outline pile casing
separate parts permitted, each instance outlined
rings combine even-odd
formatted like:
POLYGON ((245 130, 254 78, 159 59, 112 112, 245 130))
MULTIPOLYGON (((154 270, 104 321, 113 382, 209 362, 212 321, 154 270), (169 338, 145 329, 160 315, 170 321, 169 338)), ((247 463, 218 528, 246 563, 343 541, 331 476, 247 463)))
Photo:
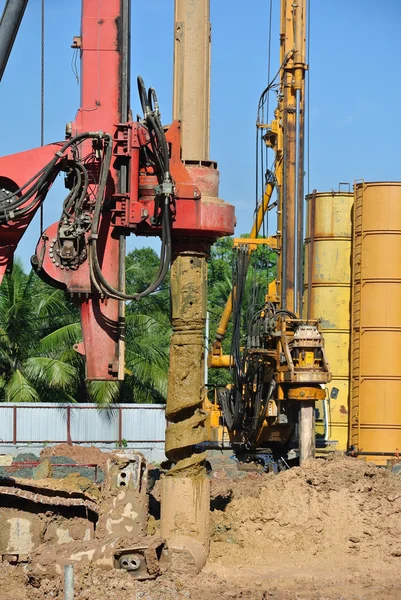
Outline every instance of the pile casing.
MULTIPOLYGON (((382 453, 396 453, 401 447, 401 183, 381 182, 370 183, 362 182, 355 185, 355 218, 353 240, 352 273, 353 284, 352 307, 351 388, 351 413, 350 444, 379 464, 385 464, 388 458, 382 453)), ((331 355, 328 350, 329 363, 331 355)))
POLYGON ((328 385, 328 395, 335 386, 339 391, 337 398, 331 398, 327 403, 328 432, 324 430, 324 403, 317 403, 317 434, 321 436, 326 435, 335 448, 346 451, 348 444, 349 402, 350 337, 351 266, 352 210, 354 199, 353 193, 333 192, 324 192, 307 195, 307 235, 305 247, 304 303, 303 318, 321 319, 321 323, 327 357, 332 375, 332 381, 328 385))

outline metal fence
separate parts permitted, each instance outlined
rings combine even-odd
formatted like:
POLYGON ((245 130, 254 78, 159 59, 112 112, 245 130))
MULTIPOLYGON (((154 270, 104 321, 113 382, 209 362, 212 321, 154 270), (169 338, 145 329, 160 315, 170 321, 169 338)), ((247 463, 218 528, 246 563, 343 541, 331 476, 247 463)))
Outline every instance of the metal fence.
POLYGON ((70 405, 53 403, 0 403, 0 444, 53 444, 57 443, 80 444, 113 444, 120 446, 138 444, 159 444, 164 443, 165 435, 165 406, 160 404, 121 404, 111 408, 100 409, 94 404, 74 404, 70 405))

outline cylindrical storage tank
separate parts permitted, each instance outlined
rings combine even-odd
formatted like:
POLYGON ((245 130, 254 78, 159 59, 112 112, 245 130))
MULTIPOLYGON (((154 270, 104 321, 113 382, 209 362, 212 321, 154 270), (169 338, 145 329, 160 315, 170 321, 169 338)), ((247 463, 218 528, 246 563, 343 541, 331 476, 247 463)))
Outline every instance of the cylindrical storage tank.
POLYGON ((401 182, 362 182, 355 185, 355 217, 353 239, 353 267, 351 373, 351 420, 350 445, 378 464, 385 464, 388 458, 384 453, 397 453, 401 446, 401 182))
POLYGON ((320 319, 327 357, 332 375, 332 380, 328 385, 328 395, 334 387, 339 390, 337 397, 329 399, 325 406, 321 403, 317 403, 318 413, 316 421, 318 436, 325 436, 334 448, 345 451, 348 446, 349 400, 350 331, 351 275, 351 251, 353 192, 323 192, 307 195, 307 225, 305 254, 304 291, 304 301, 303 318, 320 319))

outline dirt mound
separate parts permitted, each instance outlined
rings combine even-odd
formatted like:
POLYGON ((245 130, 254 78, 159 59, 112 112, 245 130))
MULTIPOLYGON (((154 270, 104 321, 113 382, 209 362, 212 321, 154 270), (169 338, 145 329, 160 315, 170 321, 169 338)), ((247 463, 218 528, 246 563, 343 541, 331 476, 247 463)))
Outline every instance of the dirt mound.
POLYGON ((31 484, 40 488, 48 489, 56 491, 83 492, 89 497, 98 502, 100 495, 99 487, 95 485, 89 480, 76 472, 71 472, 68 476, 61 479, 48 478, 44 479, 29 480, 22 478, 15 478, 15 481, 20 484, 31 484))
MULTIPOLYGON (((221 470, 216 477, 212 475, 211 549, 210 558, 203 572, 194 577, 167 573, 155 581, 136 582, 126 571, 105 571, 89 566, 77 566, 75 574, 75 597, 79 600, 118 600, 122 597, 147 600, 229 600, 233 598, 244 600, 367 600, 401 600, 401 476, 355 459, 336 456, 331 460, 318 460, 276 475, 254 474, 239 475, 237 480, 221 470)), ((0 571, 0 598, 6 597, 11 584, 13 588, 13 600, 44 600, 48 598, 63 599, 63 583, 61 579, 42 578, 30 581, 21 568, 4 566, 0 571)))
POLYGON ((213 538, 218 543, 213 547, 212 558, 235 562, 240 554, 246 554, 247 558, 258 560, 268 548, 276 553, 290 555, 298 553, 304 557, 319 555, 333 558, 356 554, 361 558, 378 558, 385 560, 401 556, 401 478, 387 470, 378 468, 365 462, 341 456, 336 456, 331 460, 320 460, 312 461, 301 468, 295 468, 275 476, 267 476, 258 482, 259 491, 255 498, 255 490, 245 491, 229 503, 224 511, 212 512, 213 538))
POLYGON ((75 445, 59 444, 58 445, 44 448, 40 455, 42 459, 56 456, 59 457, 67 457, 79 464, 97 464, 104 472, 106 469, 108 454, 103 452, 99 448, 91 446, 89 447, 75 445))
POLYGON ((8 563, 0 563, 0 594, 1 600, 24 600, 27 596, 27 585, 28 581, 27 577, 20 568, 10 567, 8 563))

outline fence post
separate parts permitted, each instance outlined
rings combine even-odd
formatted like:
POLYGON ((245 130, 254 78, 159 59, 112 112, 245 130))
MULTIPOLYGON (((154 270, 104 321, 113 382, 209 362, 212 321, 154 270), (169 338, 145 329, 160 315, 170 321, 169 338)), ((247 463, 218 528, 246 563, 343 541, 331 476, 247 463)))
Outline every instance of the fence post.
POLYGON ((17 408, 15 405, 13 408, 13 444, 16 444, 17 442, 17 408))
POLYGON ((123 415, 122 408, 123 407, 119 406, 119 413, 118 432, 118 445, 121 449, 122 445, 122 428, 123 422, 122 424, 123 415))
POLYGON ((67 408, 67 443, 68 445, 72 445, 71 434, 71 408, 69 405, 67 408))

